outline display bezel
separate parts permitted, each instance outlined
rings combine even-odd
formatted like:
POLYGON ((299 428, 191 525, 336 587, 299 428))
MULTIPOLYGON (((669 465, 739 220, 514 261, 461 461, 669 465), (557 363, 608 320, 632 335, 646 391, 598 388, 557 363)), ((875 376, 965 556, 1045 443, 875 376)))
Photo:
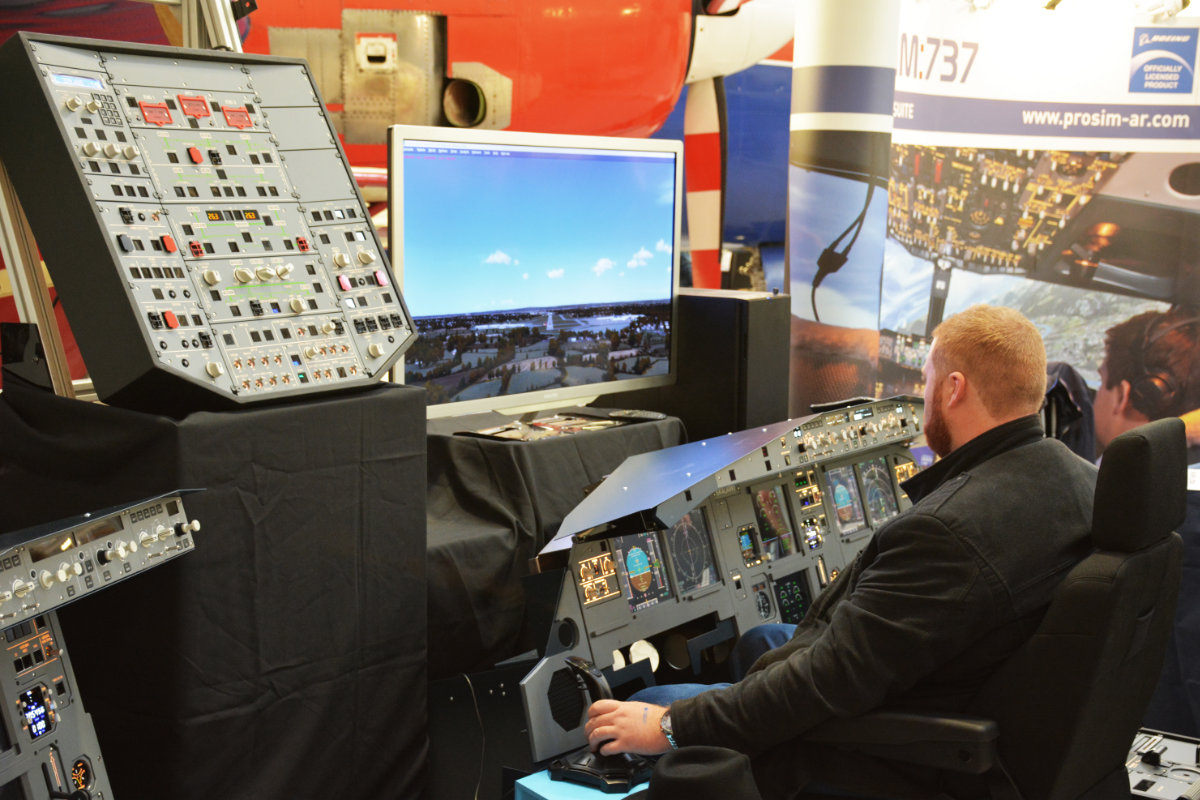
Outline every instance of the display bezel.
POLYGON ((782 483, 754 486, 750 491, 751 501, 757 527, 761 553, 769 560, 779 560, 799 553, 797 542, 797 527, 788 497, 789 494, 782 483), (783 519, 783 523, 787 529, 784 533, 768 540, 764 524, 766 513, 759 499, 764 493, 769 494, 778 506, 783 519), (782 545, 785 541, 789 543, 787 549, 782 545))
POLYGON ((717 549, 703 507, 697 507, 686 514, 669 529, 664 531, 667 559, 670 576, 680 598, 686 598, 704 594, 723 584, 723 576, 719 565, 717 549), (687 588, 681 573, 673 536, 685 524, 689 524, 700 536, 707 550, 708 558, 705 567, 711 571, 712 581, 687 588))
POLYGON ((860 499, 867 523, 872 529, 877 529, 899 515, 902 511, 899 494, 897 489, 893 467, 889 459, 884 454, 870 458, 864 459, 855 464, 855 470, 857 474, 860 488, 860 499), (874 463, 880 467, 886 480, 892 507, 889 514, 877 520, 869 500, 868 484, 866 476, 867 466, 874 463))
MULTIPOLYGON (((669 560, 664 550, 659 531, 652 530, 615 537, 611 542, 611 546, 621 591, 626 600, 630 613, 637 614, 676 598, 676 588, 668 565, 669 560), (648 558, 657 556, 659 567, 658 571, 653 569, 653 560, 648 565, 648 572, 660 574, 665 586, 639 603, 635 596, 635 589, 628 565, 629 553, 628 546, 632 543, 643 545, 647 542, 653 542, 655 553, 646 553, 648 558)), ((637 589, 638 594, 647 595, 647 590, 637 589)))
POLYGON ((851 536, 870 529, 862 497, 862 492, 854 462, 825 466, 824 477, 827 492, 826 496, 831 507, 833 524, 835 525, 840 536, 851 536), (849 479, 844 485, 853 493, 853 507, 856 511, 856 516, 851 520, 844 523, 839 512, 834 477, 841 483, 847 474, 849 479))
MULTIPOLYGON (((673 212, 669 296, 669 326, 668 365, 666 373, 564 386, 554 386, 515 393, 429 404, 426 409, 429 419, 489 411, 521 412, 589 403, 604 395, 673 384, 677 379, 678 361, 677 312, 681 242, 681 216, 683 192, 683 143, 673 140, 625 138, 418 126, 397 125, 389 128, 388 224, 392 265, 397 279, 404 287, 406 273, 411 267, 406 264, 405 247, 404 151, 407 142, 444 142, 449 144, 528 148, 574 148, 618 155, 644 153, 673 158, 673 212)), ((427 317, 418 306, 414 320, 427 317)), ((579 297, 579 305, 590 303, 589 297, 579 297)))

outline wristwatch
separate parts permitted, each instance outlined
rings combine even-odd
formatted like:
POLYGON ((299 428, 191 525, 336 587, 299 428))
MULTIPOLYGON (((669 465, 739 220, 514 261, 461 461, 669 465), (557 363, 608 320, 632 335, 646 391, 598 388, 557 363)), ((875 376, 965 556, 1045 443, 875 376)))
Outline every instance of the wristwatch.
POLYGON ((673 729, 668 710, 660 717, 660 729, 668 742, 671 749, 679 749, 673 734, 673 729))

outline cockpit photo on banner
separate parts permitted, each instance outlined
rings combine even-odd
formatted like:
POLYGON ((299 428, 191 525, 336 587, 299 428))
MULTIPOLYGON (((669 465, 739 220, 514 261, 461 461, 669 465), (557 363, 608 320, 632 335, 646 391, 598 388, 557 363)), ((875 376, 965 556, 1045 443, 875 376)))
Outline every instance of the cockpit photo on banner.
POLYGON ((893 114, 894 125, 880 315, 880 380, 885 392, 910 391, 920 382, 920 354, 939 321, 977 302, 1014 306, 1042 329, 1050 359, 1070 364, 1093 389, 1099 381, 1106 331, 1139 314, 1193 309, 1200 300, 1200 243, 1195 224, 1200 208, 1199 114, 1194 103, 1198 20, 1184 18, 1142 26, 1130 11, 1128 25, 1109 15, 999 9, 956 15, 929 14, 930 4, 912 4, 902 14, 893 114), (1069 41, 1087 41, 1088 47, 1066 47, 1069 41))
MULTIPOLYGON (((1200 13, 1190 8, 1174 17, 1144 12, 1135 3, 971 3, 964 0, 911 0, 892 6, 898 22, 876 37, 874 52, 859 56, 861 67, 819 67, 827 90, 852 80, 861 94, 886 81, 883 60, 892 68, 895 89, 873 106, 852 108, 835 99, 809 102, 799 65, 794 80, 789 189, 789 274, 793 299, 792 412, 855 393, 881 397, 923 391, 922 369, 936 325, 976 302, 1014 307, 1033 320, 1043 334, 1049 359, 1085 405, 1101 384, 1107 341, 1132 340, 1133 361, 1184 338, 1195 353, 1200 329, 1200 262, 1200 117, 1195 76, 1200 13), (821 138, 805 127, 839 127, 842 134, 891 138, 886 166, 865 145, 851 165, 832 149, 809 146, 821 138), (827 375, 822 365, 836 354, 843 374, 827 375), (797 113, 818 107, 841 114, 797 113)), ((825 63, 845 63, 861 27, 825 63)), ((1200 383, 1200 363, 1175 366, 1186 373, 1200 383)), ((1187 386, 1172 400, 1186 404, 1187 386)))

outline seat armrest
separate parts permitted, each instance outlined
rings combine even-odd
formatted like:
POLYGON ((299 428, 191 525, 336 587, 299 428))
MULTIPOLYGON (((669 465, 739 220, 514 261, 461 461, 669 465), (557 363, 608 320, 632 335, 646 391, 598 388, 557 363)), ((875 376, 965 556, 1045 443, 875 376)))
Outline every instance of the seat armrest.
POLYGON ((997 753, 998 726, 994 721, 960 715, 902 711, 875 711, 857 717, 833 719, 816 727, 802 737, 805 742, 831 745, 881 758, 906 762, 950 771, 981 774, 990 769, 996 761, 997 753))

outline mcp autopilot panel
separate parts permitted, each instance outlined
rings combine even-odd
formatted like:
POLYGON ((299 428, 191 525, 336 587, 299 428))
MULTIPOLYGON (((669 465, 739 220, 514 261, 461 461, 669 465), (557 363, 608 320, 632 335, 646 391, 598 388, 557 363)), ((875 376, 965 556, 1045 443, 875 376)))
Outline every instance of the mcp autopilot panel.
POLYGON ((0 128, 0 150, 100 396, 110 403, 155 411, 249 403, 367 385, 394 363, 415 337, 412 320, 304 60, 159 47, 23 33, 0 47, 0 99, 11 120, 0 128))

